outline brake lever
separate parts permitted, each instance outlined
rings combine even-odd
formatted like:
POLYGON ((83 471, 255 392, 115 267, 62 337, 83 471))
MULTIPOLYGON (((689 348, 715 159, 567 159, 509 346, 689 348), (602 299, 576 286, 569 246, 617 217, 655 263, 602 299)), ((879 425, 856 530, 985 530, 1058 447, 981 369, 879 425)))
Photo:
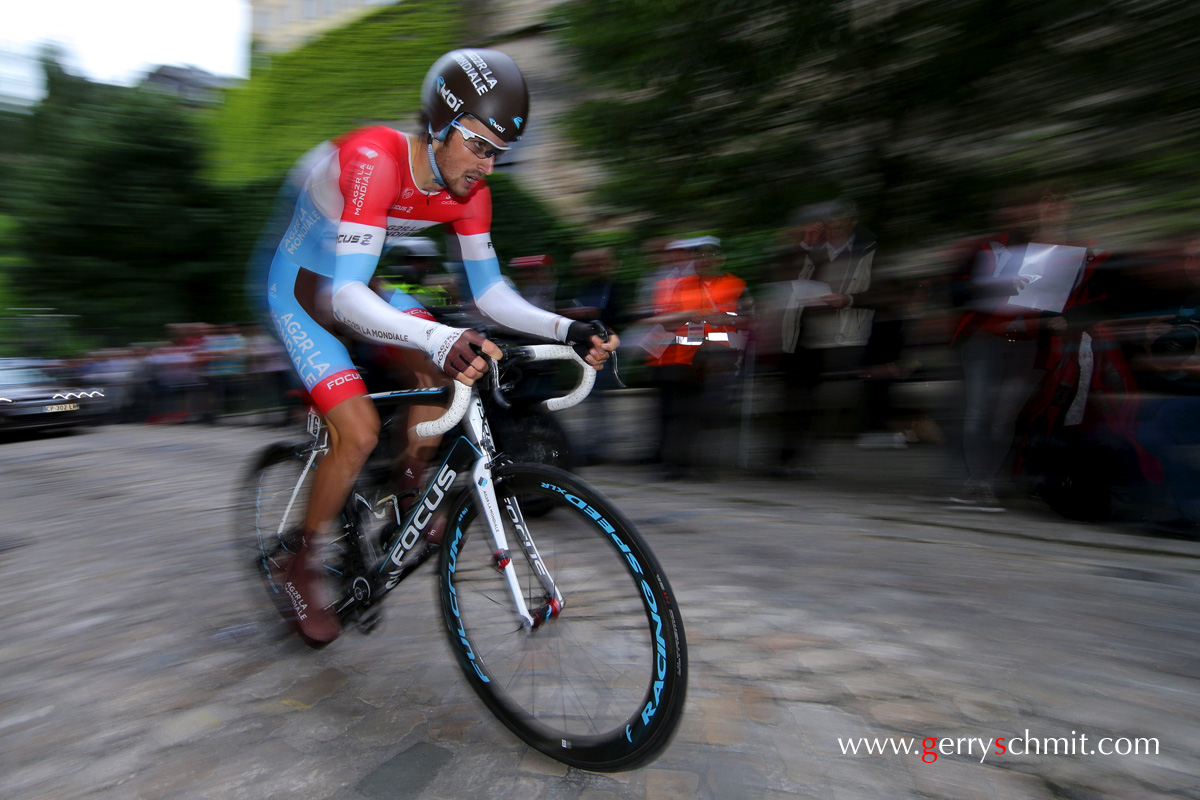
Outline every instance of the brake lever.
POLYGON ((489 357, 489 374, 492 376, 491 381, 491 390, 492 398, 498 407, 504 410, 509 410, 512 406, 505 396, 502 390, 499 369, 499 362, 489 357))
POLYGON ((484 358, 489 366, 482 380, 487 381, 489 391, 494 402, 501 408, 505 410, 511 409, 511 404, 505 397, 502 391, 499 370, 499 362, 486 353, 480 345, 471 343, 470 347, 475 354, 484 358))
MULTIPOLYGON (((611 360, 611 367, 614 380, 618 387, 622 389, 628 388, 621 379, 618 370, 618 354, 615 350, 610 352, 609 360, 611 360)), ((601 329, 597 333, 603 342, 607 342, 610 336, 610 332, 607 327, 601 323, 597 326, 601 329)))
POLYGON ((623 389, 628 388, 621 378, 618 371, 618 354, 615 350, 610 353, 611 367, 614 380, 618 388, 623 389))

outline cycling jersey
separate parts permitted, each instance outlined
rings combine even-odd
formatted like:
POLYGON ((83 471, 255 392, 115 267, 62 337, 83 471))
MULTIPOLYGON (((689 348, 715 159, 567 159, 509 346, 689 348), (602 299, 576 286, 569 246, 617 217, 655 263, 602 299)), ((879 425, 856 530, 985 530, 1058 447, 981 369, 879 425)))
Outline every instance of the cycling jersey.
POLYGON ((296 201, 291 222, 274 255, 268 280, 268 299, 273 325, 286 346, 291 362, 323 414, 349 397, 366 392, 346 350, 330 331, 333 318, 362 337, 382 343, 426 350, 434 359, 453 342, 450 330, 434 322, 432 316, 411 296, 397 291, 389 303, 367 287, 383 250, 401 238, 442 223, 455 235, 475 303, 482 313, 504 327, 564 342, 571 320, 532 306, 503 281, 490 237, 491 197, 485 182, 479 181, 467 197, 457 197, 444 190, 432 193, 419 189, 411 168, 408 136, 383 125, 357 130, 313 150, 304 160, 304 184, 296 201))

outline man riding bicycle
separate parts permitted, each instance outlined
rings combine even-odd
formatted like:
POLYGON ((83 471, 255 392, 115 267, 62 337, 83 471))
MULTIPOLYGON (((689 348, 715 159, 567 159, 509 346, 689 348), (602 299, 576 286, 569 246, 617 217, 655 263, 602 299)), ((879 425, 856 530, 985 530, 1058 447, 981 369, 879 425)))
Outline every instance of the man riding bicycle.
MULTIPOLYGON (((562 317, 527 303, 503 281, 490 238, 491 197, 485 181, 496 161, 527 129, 529 97, 521 72, 511 58, 495 50, 463 49, 444 54, 430 69, 422 87, 422 134, 406 134, 382 125, 352 131, 311 151, 301 162, 303 184, 288 228, 273 256, 268 282, 268 302, 272 323, 313 402, 328 423, 330 448, 314 478, 303 529, 293 537, 293 556, 280 568, 293 622, 307 642, 326 644, 341 634, 338 615, 319 600, 321 577, 313 544, 337 519, 359 472, 377 442, 381 424, 361 377, 335 332, 402 348, 404 362, 419 387, 443 386, 453 379, 470 386, 488 370, 484 355, 498 360, 501 350, 477 332, 438 324, 426 309, 402 291, 386 301, 367 287, 387 242, 442 223, 456 236, 477 310, 506 329, 587 347, 586 361, 598 370, 619 343, 616 336, 602 340, 603 327, 562 317)), ((440 405, 411 407, 397 495, 420 487, 424 466, 437 448, 438 438, 417 438, 411 426, 441 416, 440 405)))

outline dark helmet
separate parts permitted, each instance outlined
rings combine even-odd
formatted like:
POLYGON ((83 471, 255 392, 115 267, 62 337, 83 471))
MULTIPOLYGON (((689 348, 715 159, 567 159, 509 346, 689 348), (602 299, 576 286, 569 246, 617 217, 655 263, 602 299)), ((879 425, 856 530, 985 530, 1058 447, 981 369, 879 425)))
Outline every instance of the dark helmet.
POLYGON ((528 118, 529 98, 524 78, 514 61, 504 53, 488 49, 460 49, 445 54, 434 63, 426 75, 422 90, 422 108, 428 123, 429 133, 439 140, 444 139, 451 122, 463 115, 471 115, 480 121, 505 142, 512 142, 520 139, 525 130, 528 118))

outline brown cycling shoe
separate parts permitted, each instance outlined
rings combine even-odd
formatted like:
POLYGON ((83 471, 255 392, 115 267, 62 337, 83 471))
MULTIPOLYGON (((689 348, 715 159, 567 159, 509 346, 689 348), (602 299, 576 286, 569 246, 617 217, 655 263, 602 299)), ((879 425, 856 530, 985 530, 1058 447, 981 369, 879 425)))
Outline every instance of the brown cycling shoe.
POLYGON ((320 564, 314 557, 310 543, 313 537, 309 534, 305 536, 295 554, 287 563, 282 588, 291 608, 290 621, 297 629, 301 637, 310 645, 319 646, 330 643, 339 637, 342 631, 341 623, 335 611, 329 606, 324 605, 325 593, 324 579, 320 564))
POLYGON ((296 527, 281 536, 273 550, 269 551, 262 557, 261 564, 268 574, 271 598, 276 608, 285 621, 293 622, 295 615, 292 609, 292 605, 284 589, 287 565, 291 562, 304 539, 303 527, 296 527))

